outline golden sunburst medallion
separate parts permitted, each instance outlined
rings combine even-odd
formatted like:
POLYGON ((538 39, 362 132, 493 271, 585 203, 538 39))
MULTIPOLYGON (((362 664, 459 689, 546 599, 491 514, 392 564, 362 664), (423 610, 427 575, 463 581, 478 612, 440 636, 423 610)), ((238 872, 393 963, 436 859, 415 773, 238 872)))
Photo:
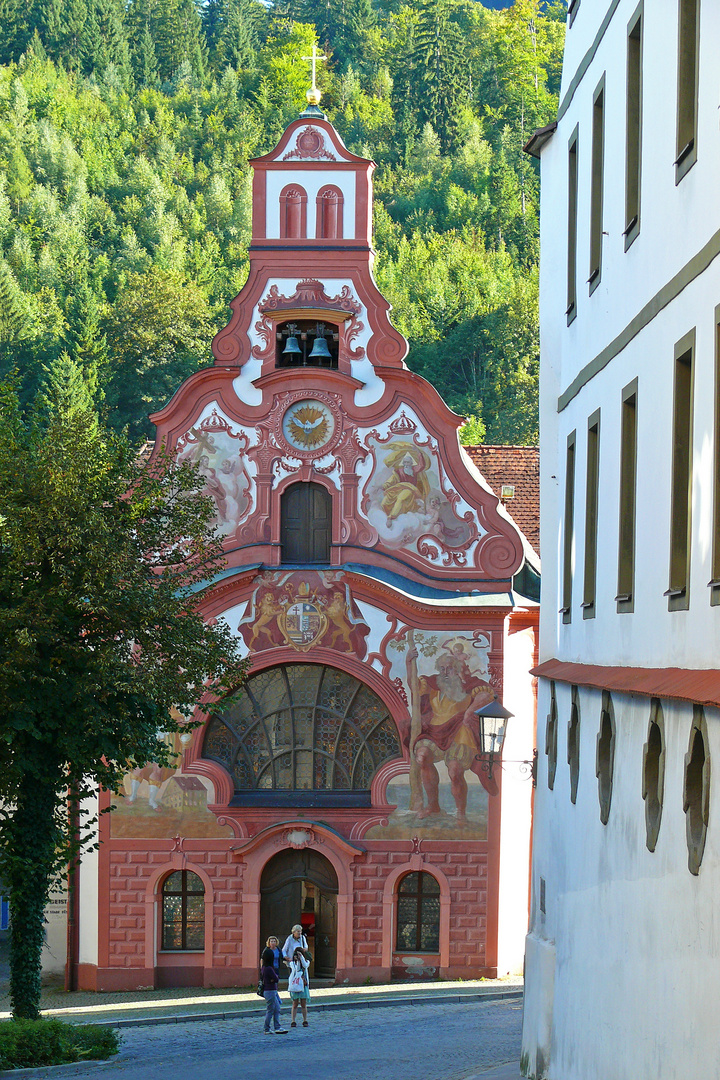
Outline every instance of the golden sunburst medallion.
POLYGON ((289 408, 283 418, 282 427, 283 435, 290 445, 302 451, 311 451, 321 448, 330 441, 334 432, 335 423, 331 412, 324 403, 314 400, 305 400, 297 403, 289 408))

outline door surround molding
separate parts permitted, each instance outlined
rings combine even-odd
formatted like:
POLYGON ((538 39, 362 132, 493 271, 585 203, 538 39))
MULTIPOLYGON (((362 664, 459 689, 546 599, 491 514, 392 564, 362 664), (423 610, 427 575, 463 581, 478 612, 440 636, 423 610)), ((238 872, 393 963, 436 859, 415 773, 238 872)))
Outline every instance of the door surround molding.
POLYGON ((326 857, 335 870, 338 881, 337 908, 337 971, 343 971, 352 968, 353 884, 352 863, 365 857, 365 849, 359 845, 348 842, 328 827, 312 821, 294 819, 270 826, 242 845, 236 845, 231 849, 246 866, 242 892, 243 917, 242 967, 254 969, 260 932, 261 880, 263 870, 268 861, 281 850, 289 848, 299 849, 309 847, 326 857))

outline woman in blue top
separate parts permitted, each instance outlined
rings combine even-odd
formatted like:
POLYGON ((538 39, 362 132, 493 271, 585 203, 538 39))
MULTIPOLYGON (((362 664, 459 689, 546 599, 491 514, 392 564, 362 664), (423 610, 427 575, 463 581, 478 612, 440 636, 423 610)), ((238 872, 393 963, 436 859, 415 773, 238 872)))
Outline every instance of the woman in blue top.
POLYGON ((286 974, 280 968, 281 962, 284 962, 282 953, 279 947, 279 939, 274 936, 270 936, 266 942, 266 947, 273 951, 273 965, 279 978, 285 978, 286 974))
POLYGON ((274 957, 271 948, 266 948, 262 954, 262 965, 260 973, 262 981, 263 995, 266 1001, 265 1025, 264 1029, 265 1033, 283 1034, 287 1033, 287 1029, 282 1028, 280 1022, 280 1013, 281 1001, 277 990, 278 984, 278 978, 273 965, 274 957), (273 1022, 274 1030, 270 1029, 273 1022))

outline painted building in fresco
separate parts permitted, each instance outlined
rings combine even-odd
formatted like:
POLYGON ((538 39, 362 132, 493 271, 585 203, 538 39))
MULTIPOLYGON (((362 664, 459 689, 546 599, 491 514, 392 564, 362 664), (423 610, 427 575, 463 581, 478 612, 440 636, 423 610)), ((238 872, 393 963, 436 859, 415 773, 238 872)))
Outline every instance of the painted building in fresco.
POLYGON ((213 499, 228 561, 203 600, 206 618, 226 620, 244 642, 253 665, 240 701, 210 708, 186 745, 175 734, 176 768, 150 764, 127 775, 120 795, 103 794, 102 843, 82 864, 77 976, 80 987, 113 990, 172 985, 246 985, 256 977, 260 946, 271 932, 282 940, 301 921, 309 939, 314 975, 353 983, 395 977, 489 977, 521 967, 527 916, 531 784, 516 769, 487 775, 478 756, 476 710, 498 693, 514 714, 505 756, 525 760, 533 753, 537 604, 514 591, 513 582, 537 580, 538 559, 457 440, 459 421, 429 384, 405 368, 406 342, 392 325, 371 273, 372 162, 353 155, 315 105, 287 128, 275 150, 254 162, 253 229, 249 276, 213 346, 215 364, 192 375, 156 416, 157 444, 199 464, 213 499))

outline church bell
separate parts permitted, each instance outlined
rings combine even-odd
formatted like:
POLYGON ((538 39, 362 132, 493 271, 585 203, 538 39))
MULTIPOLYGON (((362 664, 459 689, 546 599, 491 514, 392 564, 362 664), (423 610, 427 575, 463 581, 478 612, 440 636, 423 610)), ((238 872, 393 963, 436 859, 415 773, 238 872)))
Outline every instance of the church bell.
POLYGON ((323 324, 318 324, 317 329, 317 335, 310 354, 310 359, 320 359, 327 360, 332 358, 324 335, 325 332, 323 324))
POLYGON ((302 351, 297 338, 295 335, 291 335, 287 339, 282 355, 285 356, 295 357, 300 355, 302 351))

